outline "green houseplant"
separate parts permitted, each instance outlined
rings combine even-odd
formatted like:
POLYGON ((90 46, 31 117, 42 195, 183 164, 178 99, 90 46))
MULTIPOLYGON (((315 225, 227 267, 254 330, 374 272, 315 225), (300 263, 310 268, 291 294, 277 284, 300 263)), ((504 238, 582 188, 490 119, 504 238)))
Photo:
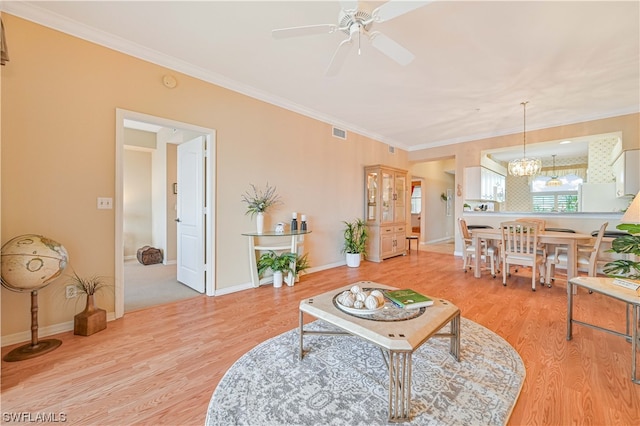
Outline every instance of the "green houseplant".
POLYGON ((308 258, 308 253, 305 253, 304 255, 296 257, 295 266, 295 275, 296 283, 299 279, 300 275, 306 271, 310 266, 308 258))
POLYGON ((362 219, 358 218, 350 222, 348 221, 343 221, 345 227, 343 232, 344 242, 342 252, 346 254, 346 262, 348 267, 359 267, 362 256, 366 256, 366 244, 368 237, 368 231, 365 223, 362 219))
POLYGON ((273 285, 277 288, 282 286, 284 273, 294 274, 295 270, 293 266, 296 259, 296 253, 286 252, 279 254, 271 250, 270 251, 263 253, 258 260, 257 264, 258 274, 263 275, 269 268, 273 273, 273 285))
MULTIPOLYGON (((640 256, 640 196, 636 195, 632 202, 623 216, 621 222, 616 228, 622 231, 626 231, 629 235, 620 236, 614 239, 612 243, 612 248, 608 251, 611 252, 640 256)), ((640 280, 640 261, 636 261, 629 259, 619 259, 605 264, 603 271, 606 274, 613 277, 624 277, 632 279, 640 280)))
POLYGON ((74 334, 79 335, 88 336, 106 328, 106 310, 102 309, 96 307, 94 297, 97 292, 104 288, 109 286, 105 278, 95 275, 87 277, 81 277, 74 271, 70 279, 69 284, 74 286, 78 294, 87 294, 86 307, 82 312, 74 316, 74 334))

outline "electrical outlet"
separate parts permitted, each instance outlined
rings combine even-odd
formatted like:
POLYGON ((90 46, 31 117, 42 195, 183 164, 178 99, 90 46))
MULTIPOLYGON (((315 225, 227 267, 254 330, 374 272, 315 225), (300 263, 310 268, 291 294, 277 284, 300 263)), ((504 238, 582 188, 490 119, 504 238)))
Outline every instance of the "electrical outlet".
POLYGON ((69 299, 77 297, 77 288, 73 285, 69 285, 65 287, 66 293, 66 298, 69 299))
POLYGON ((112 209, 113 207, 113 202, 112 198, 101 197, 97 197, 97 208, 100 209, 112 209))

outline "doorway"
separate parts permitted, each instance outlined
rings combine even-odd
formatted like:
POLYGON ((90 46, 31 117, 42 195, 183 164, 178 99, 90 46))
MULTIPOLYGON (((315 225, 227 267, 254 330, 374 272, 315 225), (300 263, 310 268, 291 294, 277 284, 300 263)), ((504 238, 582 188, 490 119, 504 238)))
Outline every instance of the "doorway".
MULTIPOLYGON (((126 287, 125 272, 136 274, 136 285, 146 282, 149 287, 142 290, 142 298, 146 294, 149 300, 141 302, 150 306, 174 297, 178 300, 198 293, 181 284, 177 286, 177 270, 180 266, 177 257, 177 196, 178 182, 177 171, 177 146, 197 138, 202 138, 202 167, 201 182, 203 207, 197 209, 202 224, 199 237, 203 240, 198 250, 202 260, 200 270, 201 289, 208 295, 214 295, 215 259, 214 245, 215 237, 215 211, 213 191, 215 187, 215 130, 126 110, 116 109, 116 190, 115 194, 116 242, 115 268, 116 272, 115 304, 116 318, 123 316, 125 312, 125 296, 132 294, 132 288, 126 287), (125 206, 131 204, 129 191, 125 191, 125 155, 132 150, 154 150, 150 161, 152 165, 151 191, 150 236, 139 237, 152 243, 153 247, 162 249, 163 255, 162 263, 151 265, 141 265, 132 254, 141 241, 132 241, 130 227, 126 227, 125 206), (146 131, 155 132, 156 145, 149 147, 131 147, 126 138, 132 134, 127 128, 146 125, 146 131), (162 286, 173 282, 174 286, 164 298, 160 297, 162 286)), ((133 306, 142 306, 136 302, 133 306)))

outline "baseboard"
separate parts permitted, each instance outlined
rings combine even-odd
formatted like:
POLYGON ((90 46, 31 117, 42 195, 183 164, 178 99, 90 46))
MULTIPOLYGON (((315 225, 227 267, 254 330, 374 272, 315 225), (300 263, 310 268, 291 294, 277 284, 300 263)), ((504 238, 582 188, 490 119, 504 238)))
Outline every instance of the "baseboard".
POLYGON ((427 241, 423 244, 432 244, 446 242, 454 241, 454 238, 452 237, 445 237, 441 238, 427 241))
MULTIPOLYGON (((38 328, 38 338, 50 336, 74 330, 74 320, 66 322, 38 328)), ((1 346, 3 347, 19 343, 25 343, 31 341, 31 330, 4 336, 2 336, 2 341, 1 346)), ((115 312, 111 312, 107 314, 107 322, 115 320, 115 312)))
MULTIPOLYGON (((74 321, 67 322, 38 328, 38 337, 44 337, 74 330, 74 321)), ((31 330, 21 332, 1 337, 1 345, 2 347, 18 343, 29 342, 31 339, 31 330)), ((220 296, 237 292, 253 289, 253 285, 249 282, 221 289, 215 291, 214 296, 220 296)), ((346 261, 342 261, 308 269, 304 274, 308 274, 346 265, 346 261)), ((111 321, 115 319, 115 312, 107 313, 107 321, 111 321)))

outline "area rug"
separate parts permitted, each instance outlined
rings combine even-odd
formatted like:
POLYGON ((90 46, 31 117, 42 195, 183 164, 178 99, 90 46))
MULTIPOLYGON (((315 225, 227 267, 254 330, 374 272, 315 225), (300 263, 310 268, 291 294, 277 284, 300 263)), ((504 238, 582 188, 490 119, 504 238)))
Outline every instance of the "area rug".
MULTIPOLYGON (((213 394, 206 417, 206 426, 225 425, 382 425, 388 423, 388 373, 379 348, 361 339, 351 336, 329 336, 319 335, 305 336, 304 343, 306 354, 302 361, 298 360, 299 337, 298 328, 261 343, 241 357, 224 375, 213 394)), ((501 337, 475 322, 461 318, 461 361, 457 363, 449 353, 449 338, 432 338, 413 354, 411 405, 411 425, 506 425, 520 392, 525 376, 525 368, 519 354, 501 337)), ((310 329, 333 329, 330 325, 319 320, 304 326, 310 329)))

